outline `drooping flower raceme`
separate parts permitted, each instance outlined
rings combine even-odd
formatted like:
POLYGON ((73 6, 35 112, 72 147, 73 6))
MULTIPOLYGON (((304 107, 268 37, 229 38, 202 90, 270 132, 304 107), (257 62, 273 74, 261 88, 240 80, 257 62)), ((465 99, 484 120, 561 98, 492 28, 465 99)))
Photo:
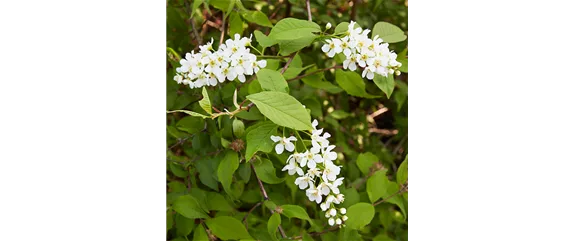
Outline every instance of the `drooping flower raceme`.
POLYGON ((341 204, 344 200, 344 195, 340 192, 339 188, 343 183, 344 178, 338 176, 341 172, 341 167, 336 165, 333 161, 337 159, 337 153, 333 151, 335 145, 329 145, 328 139, 331 135, 321 129, 317 129, 318 121, 314 120, 312 123, 313 129, 310 134, 312 147, 299 154, 295 149, 295 145, 290 141, 299 141, 293 136, 288 138, 276 136, 271 136, 272 140, 277 143, 276 147, 277 154, 281 154, 284 148, 290 152, 296 151, 288 157, 287 163, 281 171, 288 171, 288 175, 299 175, 295 180, 295 184, 301 189, 306 189, 306 194, 310 201, 313 201, 320 205, 321 210, 325 212, 325 216, 328 220, 329 225, 342 225, 347 219, 345 208, 337 208, 336 205, 341 204), (286 147, 277 147, 281 145, 286 147))
POLYGON ((353 71, 359 67, 363 69, 362 76, 372 80, 375 73, 386 77, 390 74, 400 75, 400 71, 398 69, 402 64, 396 60, 397 54, 389 50, 388 43, 384 43, 382 39, 377 35, 372 38, 367 37, 371 30, 367 29, 362 29, 359 27, 355 27, 355 22, 351 21, 346 32, 344 37, 338 39, 338 37, 326 40, 327 43, 322 46, 322 51, 326 53, 328 57, 333 57, 337 54, 342 53, 345 57, 343 64, 343 68, 353 71))
POLYGON ((242 83, 246 81, 246 76, 253 75, 268 64, 265 60, 258 61, 255 55, 250 53, 250 49, 246 47, 251 45, 251 38, 241 38, 239 34, 235 34, 233 39, 227 39, 215 52, 212 46, 213 39, 205 45, 199 46, 200 50, 198 53, 186 53, 185 58, 180 60, 181 67, 176 68, 176 74, 173 78, 177 83, 187 85, 191 88, 200 88, 204 86, 214 86, 227 80, 230 81, 237 79, 242 83))

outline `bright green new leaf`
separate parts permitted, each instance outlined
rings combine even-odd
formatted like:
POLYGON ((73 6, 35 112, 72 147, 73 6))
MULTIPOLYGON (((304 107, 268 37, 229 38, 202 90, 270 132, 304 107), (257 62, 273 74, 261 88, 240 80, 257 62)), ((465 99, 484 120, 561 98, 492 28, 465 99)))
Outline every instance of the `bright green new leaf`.
POLYGON ((392 24, 385 22, 379 22, 377 23, 376 23, 372 30, 371 36, 373 37, 377 35, 381 38, 382 38, 384 42, 390 43, 394 43, 404 41, 407 37, 402 30, 398 27, 392 24))
POLYGON ((269 233, 273 240, 277 241, 276 233, 278 228, 281 223, 281 219, 280 214, 276 213, 273 213, 269 219, 267 226, 268 233, 269 233))
MULTIPOLYGON (((335 27, 334 32, 336 34, 340 34, 345 33, 348 29, 349 22, 341 22, 335 27)), ((361 26, 357 23, 355 23, 354 28, 360 28, 361 26)))
POLYGON ((301 206, 295 205, 282 205, 281 207, 283 211, 282 210, 282 214, 289 218, 296 218, 305 220, 312 221, 306 211, 301 206))
POLYGON ((312 130, 310 115, 299 101, 290 95, 285 93, 274 91, 264 91, 256 94, 248 95, 246 98, 253 102, 258 107, 262 114, 278 125, 288 127, 297 130, 312 130))
POLYGON ((239 165, 239 161, 237 153, 232 151, 228 151, 225 156, 222 160, 218 167, 217 171, 217 175, 220 182, 221 182, 224 189, 228 194, 232 196, 231 184, 233 179, 233 174, 237 169, 239 165))
POLYGON ((243 31, 243 22, 240 16, 237 12, 234 11, 230 13, 229 18, 229 34, 230 36, 234 36, 236 34, 242 35, 243 31))
POLYGON ((279 43, 281 51, 280 52, 281 55, 287 55, 299 50, 310 45, 314 41, 317 36, 314 32, 321 32, 320 26, 315 23, 305 20, 301 20, 293 18, 286 18, 279 21, 272 29, 269 35, 269 38, 273 39, 279 43))
POLYGON ((269 27, 273 27, 272 23, 271 23, 266 15, 260 11, 246 11, 242 12, 242 15, 245 19, 246 20, 250 22, 255 23, 261 26, 269 27))
POLYGON ((366 92, 365 88, 365 84, 363 80, 359 74, 355 72, 349 71, 345 71, 338 68, 335 72, 335 79, 339 86, 349 94, 355 96, 367 98, 376 98, 380 96, 372 95, 366 92))
POLYGON ((373 81, 379 88, 380 89, 386 94, 387 98, 391 98, 390 97, 393 92, 395 85, 394 77, 393 74, 390 74, 386 77, 383 76, 378 74, 375 74, 373 81))
POLYGON ((212 114, 212 108, 208 93, 205 87, 203 87, 202 91, 202 95, 203 97, 199 102, 200 107, 208 113, 208 114, 212 114))
POLYGON ((380 170, 376 172, 373 175, 367 179, 367 193, 371 202, 373 203, 382 197, 386 197, 387 193, 387 189, 389 185, 389 181, 387 177, 386 176, 386 170, 380 170))
POLYGON ((277 40, 276 42, 275 40, 270 38, 264 34, 260 31, 255 29, 254 34, 257 41, 261 46, 265 48, 277 44, 277 40))
POLYGON ((356 163, 359 168, 359 169, 364 175, 368 175, 370 171, 370 169, 373 165, 374 163, 378 162, 378 157, 373 154, 370 152, 366 152, 358 155, 356 162, 356 163))
POLYGON ((246 140, 247 144, 245 156, 246 160, 250 160, 257 151, 261 151, 267 153, 271 151, 273 147, 273 142, 270 138, 270 136, 276 133, 277 126, 275 123, 268 121, 257 124, 257 128, 249 129, 246 136, 246 140))
POLYGON ((209 217, 201 208, 198 202, 195 198, 190 195, 182 195, 175 200, 172 207, 178 213, 188 218, 192 219, 203 218, 207 218, 209 217))
POLYGON ((347 213, 348 219, 345 223, 347 228, 354 229, 360 229, 370 223, 374 216, 375 210, 371 203, 357 203, 347 209, 347 213))
MULTIPOLYGON (((301 79, 305 84, 314 88, 321 89, 322 89, 330 93, 335 94, 339 93, 343 90, 342 89, 328 81, 324 81, 324 74, 323 72, 319 72, 316 74, 312 74, 314 75, 307 76, 301 79)), ((317 70, 317 69, 318 68, 314 67, 307 70, 306 74, 310 73, 317 70)))
POLYGON ((260 69, 256 74, 259 82, 263 90, 272 91, 277 91, 282 92, 289 93, 289 88, 285 79, 280 72, 268 69, 260 69))
POLYGON ((350 116, 350 114, 342 110, 336 110, 330 113, 330 115, 334 118, 338 120, 343 119, 344 119, 350 116))
POLYGON ((200 117, 206 119, 204 118, 209 118, 211 117, 206 115, 200 114, 196 112, 185 110, 174 110, 172 111, 165 111, 168 113, 180 112, 185 113, 191 116, 196 117, 200 117))
POLYGON ((245 131, 245 127, 243 121, 242 121, 238 119, 234 119, 232 124, 233 128, 233 132, 235 137, 240 138, 244 135, 245 131))
POLYGON ((399 167, 397 171, 397 182, 400 184, 404 184, 408 177, 408 155, 407 155, 404 160, 399 167))
POLYGON ((229 216, 221 216, 211 219, 207 219, 205 222, 208 227, 214 235, 223 240, 228 240, 249 239, 253 239, 249 234, 242 223, 238 220, 229 216))
POLYGON ((284 181, 284 178, 278 178, 276 175, 275 167, 273 165, 271 161, 267 159, 261 158, 261 160, 254 163, 255 170, 256 174, 263 182, 271 184, 276 184, 280 183, 284 181))
POLYGON ((193 0, 193 3, 191 11, 191 17, 193 17, 195 13, 195 10, 205 1, 201 0, 193 0))

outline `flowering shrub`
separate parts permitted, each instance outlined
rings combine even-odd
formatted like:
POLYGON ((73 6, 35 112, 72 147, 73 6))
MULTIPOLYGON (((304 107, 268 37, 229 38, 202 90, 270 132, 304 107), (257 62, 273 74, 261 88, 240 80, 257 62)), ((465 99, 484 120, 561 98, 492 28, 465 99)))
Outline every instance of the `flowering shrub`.
POLYGON ((407 89, 408 67, 406 33, 406 2, 318 1, 291 0, 278 2, 221 0, 199 1, 168 0, 167 5, 167 220, 167 240, 407 240, 408 195, 407 126, 407 89))

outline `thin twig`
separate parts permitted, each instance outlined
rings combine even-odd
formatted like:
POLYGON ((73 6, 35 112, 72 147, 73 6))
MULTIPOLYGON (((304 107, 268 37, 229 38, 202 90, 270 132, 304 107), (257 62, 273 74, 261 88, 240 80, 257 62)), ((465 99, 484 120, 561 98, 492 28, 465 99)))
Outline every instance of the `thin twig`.
POLYGON ((293 60, 295 56, 298 52, 298 51, 292 54, 291 55, 290 59, 289 59, 284 67, 281 71, 281 74, 283 74, 287 69, 290 64, 293 60))
POLYGON ((357 1, 355 0, 353 0, 351 1, 352 5, 350 16, 351 21, 352 20, 355 20, 356 14, 357 1))
POLYGON ((310 0, 306 0, 306 4, 308 16, 308 20, 311 21, 312 21, 311 11, 310 6, 310 0))
POLYGON ((408 184, 406 181, 405 184, 403 184, 402 188, 393 194, 388 197, 377 202, 372 205, 375 206, 390 199, 396 195, 401 193, 408 189, 408 184))
POLYGON ((263 204, 263 201, 259 202, 251 208, 245 216, 244 215, 243 221, 247 230, 248 230, 248 224, 247 219, 248 217, 255 209, 256 208, 262 204, 263 204))
POLYGON ((320 72, 326 71, 327 70, 334 69, 343 68, 343 66, 334 66, 326 68, 317 70, 306 74, 302 75, 286 80, 287 82, 299 79, 316 74, 320 72))
POLYGON ((222 12, 222 17, 221 34, 220 39, 219 46, 221 46, 223 42, 225 31, 226 17, 224 12, 222 12))
MULTIPOLYGON (((264 198, 264 200, 269 200, 269 198, 264 187, 255 170, 253 163, 250 160, 250 165, 252 169, 254 175, 258 182, 260 190, 261 191, 264 198)), ((282 238, 286 238, 286 234, 281 225, 279 225, 278 228, 282 238)), ((276 211, 272 210, 271 209, 271 213, 273 213, 276 211)))
POLYGON ((186 137, 182 139, 178 140, 179 141, 170 147, 169 146, 169 150, 173 149, 175 146, 182 144, 188 139, 194 135, 192 135, 187 137, 186 137))
POLYGON ((192 17, 190 20, 192 29, 196 39, 198 43, 198 45, 202 45, 202 38, 200 37, 196 27, 195 22, 192 17))

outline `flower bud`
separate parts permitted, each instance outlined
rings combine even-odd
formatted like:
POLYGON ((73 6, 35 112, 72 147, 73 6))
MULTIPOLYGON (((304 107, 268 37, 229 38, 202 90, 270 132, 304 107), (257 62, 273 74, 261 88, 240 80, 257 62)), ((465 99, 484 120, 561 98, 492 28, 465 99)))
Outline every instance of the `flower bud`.
POLYGON ((330 226, 333 226, 335 222, 336 221, 332 218, 329 218, 328 222, 330 226))
POLYGON ((343 221, 347 221, 348 218, 345 214, 342 218, 343 221))
POLYGON ((339 209, 339 212, 342 214, 346 214, 346 208, 343 208, 339 209))
POLYGON ((330 29, 332 26, 330 22, 329 21, 326 25, 326 30, 330 29))
POLYGON ((336 208, 333 208, 329 210, 329 212, 331 216, 335 216, 337 213, 335 209, 336 208))
POLYGON ((325 216, 327 218, 331 217, 328 211, 327 213, 326 211, 325 216))
POLYGON ((342 222, 343 221, 339 218, 338 217, 335 221, 337 225, 340 225, 342 222))

